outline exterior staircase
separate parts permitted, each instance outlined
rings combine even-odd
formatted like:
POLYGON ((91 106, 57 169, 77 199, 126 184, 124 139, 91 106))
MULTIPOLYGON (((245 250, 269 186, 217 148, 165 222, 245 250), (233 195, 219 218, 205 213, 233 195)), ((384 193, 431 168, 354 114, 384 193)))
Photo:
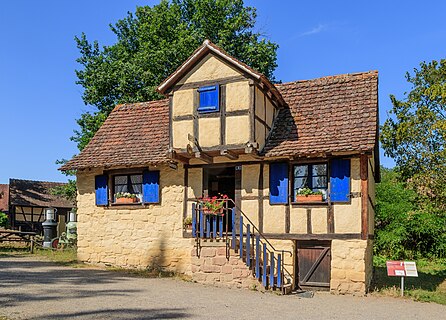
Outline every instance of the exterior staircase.
POLYGON ((285 254, 292 258, 292 252, 285 250, 277 250, 258 229, 241 209, 236 206, 233 200, 229 199, 221 199, 225 202, 222 211, 218 213, 209 213, 205 211, 202 202, 198 201, 192 205, 192 235, 195 240, 195 251, 193 255, 199 258, 205 246, 213 241, 225 244, 225 254, 227 261, 233 261, 236 255, 237 259, 245 264, 249 272, 245 274, 256 280, 261 287, 266 290, 279 290, 283 295, 291 292, 293 288, 293 276, 284 265, 285 254))

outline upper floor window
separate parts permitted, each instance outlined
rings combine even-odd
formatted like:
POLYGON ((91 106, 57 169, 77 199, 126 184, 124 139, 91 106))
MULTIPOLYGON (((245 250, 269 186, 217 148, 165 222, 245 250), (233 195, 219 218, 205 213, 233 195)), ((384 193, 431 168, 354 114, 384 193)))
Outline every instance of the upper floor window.
POLYGON ((296 195, 301 189, 308 188, 315 192, 321 192, 324 200, 327 199, 328 179, 327 168, 327 164, 300 164, 294 166, 294 174, 293 191, 294 200, 296 195))
POLYGON ((202 113, 213 112, 218 112, 219 110, 219 86, 217 85, 212 85, 214 86, 209 86, 201 87, 198 89, 199 95, 199 101, 198 112, 202 113))

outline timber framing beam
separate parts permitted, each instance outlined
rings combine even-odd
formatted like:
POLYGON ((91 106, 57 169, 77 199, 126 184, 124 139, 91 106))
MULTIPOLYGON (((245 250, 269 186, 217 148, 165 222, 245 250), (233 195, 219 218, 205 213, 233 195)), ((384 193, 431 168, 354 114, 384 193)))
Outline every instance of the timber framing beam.
POLYGON ((368 223, 368 156, 365 154, 361 154, 360 159, 360 167, 361 189, 361 239, 367 241, 369 228, 368 223))
POLYGON ((203 152, 198 151, 196 152, 195 153, 195 157, 207 163, 208 164, 212 164, 213 162, 213 158, 207 154, 203 152))
POLYGON ((220 155, 224 156, 231 160, 236 160, 240 157, 237 154, 232 151, 227 149, 224 149, 220 151, 220 155))

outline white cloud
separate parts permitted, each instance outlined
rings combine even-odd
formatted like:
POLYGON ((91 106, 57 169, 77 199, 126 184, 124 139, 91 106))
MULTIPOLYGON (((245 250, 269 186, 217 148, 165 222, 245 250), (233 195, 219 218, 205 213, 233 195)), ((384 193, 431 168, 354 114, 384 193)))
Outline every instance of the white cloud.
POLYGON ((319 24, 318 26, 308 31, 302 33, 298 36, 308 36, 312 35, 317 34, 327 29, 327 25, 323 24, 319 24))

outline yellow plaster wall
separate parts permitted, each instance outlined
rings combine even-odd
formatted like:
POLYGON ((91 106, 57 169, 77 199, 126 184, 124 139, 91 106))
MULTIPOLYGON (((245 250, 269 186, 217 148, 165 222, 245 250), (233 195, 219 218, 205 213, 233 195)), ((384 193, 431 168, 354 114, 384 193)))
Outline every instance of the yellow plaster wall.
MULTIPOLYGON (((333 206, 334 214, 334 223, 335 233, 361 233, 361 197, 355 197, 351 199, 351 204, 336 204, 333 206)), ((351 192, 361 192, 360 167, 360 163, 359 158, 352 158, 351 161, 351 192)))
POLYGON ((220 145, 220 118, 199 118, 199 140, 200 146, 205 147, 211 147, 220 145))
POLYGON ((259 176, 260 165, 256 164, 252 165, 242 165, 242 177, 241 182, 242 186, 241 195, 242 197, 247 196, 258 196, 258 192, 259 176))
POLYGON ((188 138, 188 134, 194 135, 193 134, 193 121, 191 120, 183 120, 181 121, 173 121, 172 126, 172 133, 173 147, 176 148, 186 148, 186 147, 189 142, 188 138))
MULTIPOLYGON (((244 213, 251 221, 254 225, 254 226, 258 228, 259 226, 258 211, 259 207, 258 204, 258 200, 242 200, 241 204, 241 208, 244 213)), ((245 225, 246 224, 250 222, 244 221, 245 225)), ((252 232, 252 227, 251 230, 252 232)))
POLYGON ((226 144, 244 144, 248 142, 250 138, 250 120, 248 115, 244 115, 240 116, 234 116, 226 117, 226 133, 225 131, 226 139, 226 144))
POLYGON ((249 109, 250 105, 250 87, 248 81, 241 81, 237 82, 233 82, 226 84, 226 112, 241 110, 245 110, 249 109))
POLYGON ((263 231, 266 233, 285 233, 285 205, 270 205, 268 200, 264 200, 263 204, 264 206, 264 214, 263 231))
POLYGON ((263 93, 257 86, 255 89, 255 114, 260 118, 265 120, 266 115, 265 112, 264 94, 263 93))
POLYGON ((307 233, 307 212, 306 208, 298 207, 293 206, 290 211, 290 233, 305 234, 307 233))
POLYGON ((190 71, 177 83, 180 84, 190 83, 202 81, 213 80, 235 76, 242 75, 234 69, 211 54, 209 54, 204 58, 190 71))
POLYGON ((86 172, 78 172, 77 178, 78 228, 78 259, 89 263, 111 265, 133 268, 159 267, 178 272, 190 272, 190 240, 182 237, 183 225, 183 208, 182 204, 183 196, 183 170, 175 170, 165 167, 160 167, 161 204, 153 204, 143 208, 116 207, 104 208, 95 205, 95 175, 102 173, 99 169, 86 172))
POLYGON ((270 100, 267 97, 266 102, 266 122, 271 128, 274 117, 275 109, 270 100))
POLYGON ((203 169, 201 168, 189 168, 188 171, 188 198, 197 198, 202 196, 202 189, 203 169))
POLYGON ((312 208, 311 211, 312 232, 312 233, 317 234, 326 234, 328 229, 327 228, 327 208, 312 208))
POLYGON ((255 140, 259 145, 259 150, 262 150, 265 144, 265 127, 262 123, 257 120, 255 120, 255 140))
POLYGON ((194 89, 189 89, 187 90, 178 90, 173 92, 173 94, 172 115, 175 117, 176 116, 191 115, 193 114, 194 106, 193 102, 194 96, 194 89))
POLYGON ((371 200, 368 201, 368 213, 369 221, 368 219, 369 230, 369 234, 374 234, 374 219, 375 217, 374 206, 376 203, 376 195, 375 197, 376 188, 375 179, 373 173, 372 167, 374 167, 373 154, 368 164, 368 188, 369 196, 371 200))

